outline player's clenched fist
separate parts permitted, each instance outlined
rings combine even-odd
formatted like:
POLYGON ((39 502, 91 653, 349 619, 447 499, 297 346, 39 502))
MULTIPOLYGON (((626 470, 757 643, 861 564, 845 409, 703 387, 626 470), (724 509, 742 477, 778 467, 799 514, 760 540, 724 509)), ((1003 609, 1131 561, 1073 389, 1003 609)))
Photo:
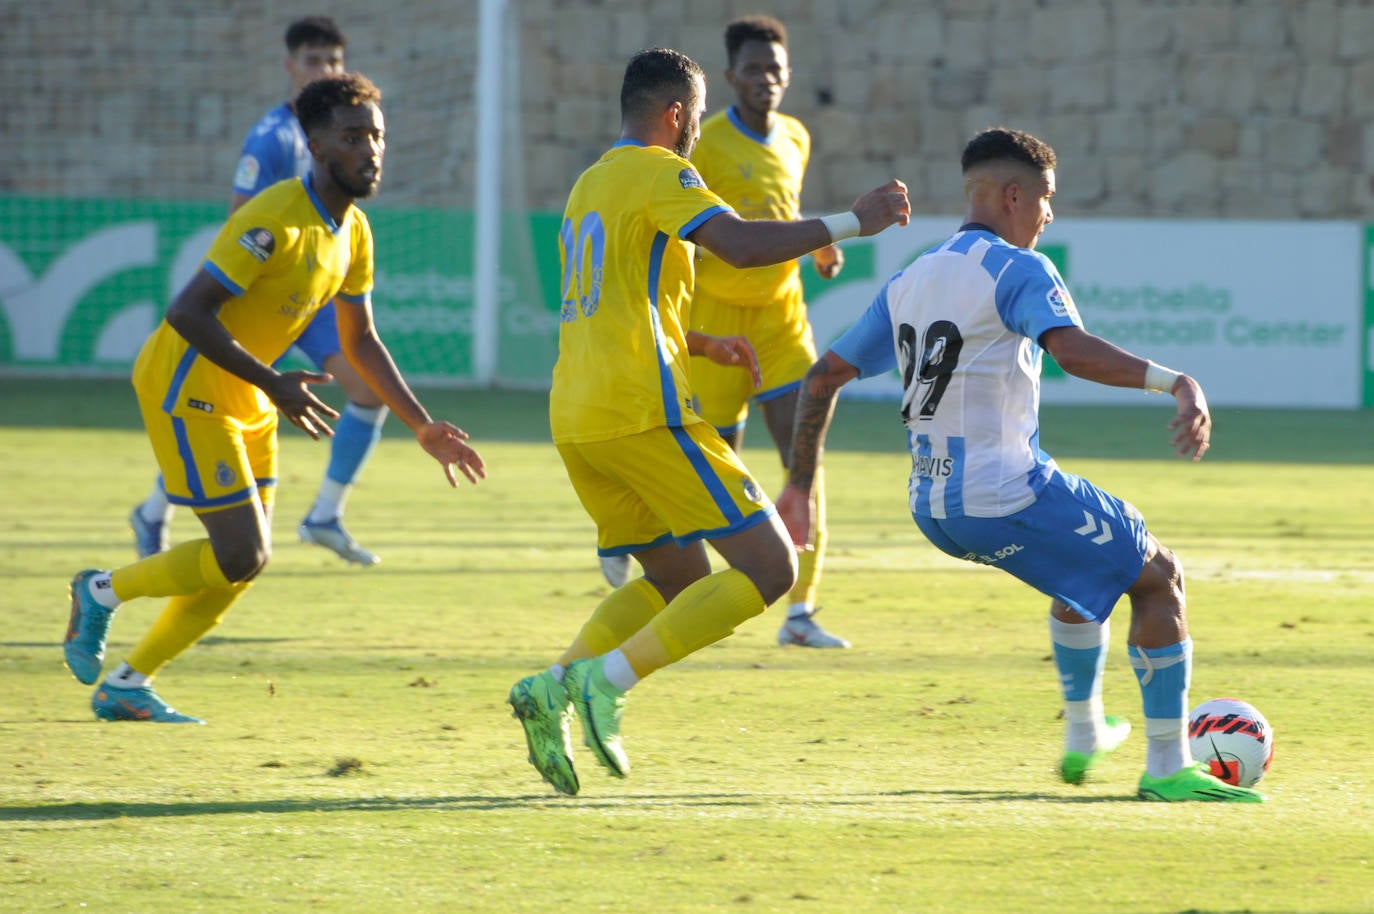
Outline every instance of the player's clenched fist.
POLYGON ((904 225, 908 224, 910 217, 910 206, 905 183, 897 179, 893 179, 883 186, 870 191, 858 198, 851 210, 859 217, 861 236, 874 235, 893 224, 904 225))

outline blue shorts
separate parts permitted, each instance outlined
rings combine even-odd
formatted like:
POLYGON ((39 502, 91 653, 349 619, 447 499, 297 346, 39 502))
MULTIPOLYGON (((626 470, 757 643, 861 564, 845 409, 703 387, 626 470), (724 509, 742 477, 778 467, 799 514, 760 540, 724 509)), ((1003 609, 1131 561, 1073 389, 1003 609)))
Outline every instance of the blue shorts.
POLYGON ((960 517, 939 519, 913 514, 918 527, 934 545, 953 557, 998 567, 1051 597, 1057 598, 1090 620, 1105 621, 1122 595, 1135 583, 1143 569, 1150 539, 1143 518, 1134 507, 1077 476, 1056 470, 1035 502, 1017 513, 1001 518, 960 517))
MULTIPOLYGON (((341 348, 334 303, 332 299, 318 311, 295 342, 294 347, 310 360, 317 370, 324 371, 324 363, 330 357, 341 352, 341 348)), ((280 358, 276 364, 281 365, 280 358)))

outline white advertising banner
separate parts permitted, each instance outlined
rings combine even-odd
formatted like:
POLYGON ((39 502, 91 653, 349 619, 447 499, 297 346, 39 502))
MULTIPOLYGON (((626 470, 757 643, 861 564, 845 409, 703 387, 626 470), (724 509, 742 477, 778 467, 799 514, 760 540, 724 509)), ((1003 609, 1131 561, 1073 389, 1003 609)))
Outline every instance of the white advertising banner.
MULTIPOLYGON (((1197 377, 1213 406, 1358 408, 1362 402, 1364 301, 1362 225, 1352 222, 1171 221, 1067 219, 1048 228, 1037 246, 1060 267, 1088 330, 1142 356, 1197 377)), ((872 276, 864 280, 811 289, 809 305, 818 348, 823 350, 866 308, 887 278, 956 229, 960 219, 923 217, 872 239, 856 239, 844 245, 872 245, 872 276)), ((1142 391, 1109 388, 1068 377, 1047 359, 1041 401, 1050 404, 1140 404, 1142 391)), ((852 385, 855 396, 896 396, 900 388, 895 375, 852 385)))

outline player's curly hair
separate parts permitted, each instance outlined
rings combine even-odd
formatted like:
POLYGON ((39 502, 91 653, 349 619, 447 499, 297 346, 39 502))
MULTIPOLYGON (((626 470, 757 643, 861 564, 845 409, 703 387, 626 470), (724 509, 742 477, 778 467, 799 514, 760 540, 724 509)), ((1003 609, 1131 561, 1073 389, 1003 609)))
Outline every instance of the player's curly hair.
POLYGON ((334 110, 339 107, 354 107, 370 103, 375 104, 380 102, 381 92, 368 78, 358 73, 348 73, 340 76, 321 79, 309 83, 302 91, 295 101, 296 116, 302 128, 309 137, 318 129, 330 127, 334 120, 334 110))
POLYGON ((728 66, 733 69, 739 49, 748 41, 757 41, 787 46, 787 31, 782 22, 773 16, 763 15, 753 15, 738 18, 727 24, 725 32, 725 43, 728 66))
POLYGON ((289 53, 293 53, 302 46, 322 47, 346 47, 346 40, 342 31, 331 18, 323 16, 307 16, 294 21, 288 26, 284 38, 286 47, 289 53))
POLYGON ((962 171, 966 173, 973 167, 988 162, 1009 160, 1027 165, 1039 171, 1046 171, 1056 167, 1056 154, 1048 144, 1027 132, 1001 127, 995 127, 984 130, 973 137, 964 148, 961 158, 962 171))
POLYGON ((623 78, 620 103, 622 119, 627 122, 633 122, 655 114, 674 102, 695 103, 697 78, 704 80, 704 71, 694 60, 679 51, 665 48, 652 48, 638 52, 629 62, 623 78))

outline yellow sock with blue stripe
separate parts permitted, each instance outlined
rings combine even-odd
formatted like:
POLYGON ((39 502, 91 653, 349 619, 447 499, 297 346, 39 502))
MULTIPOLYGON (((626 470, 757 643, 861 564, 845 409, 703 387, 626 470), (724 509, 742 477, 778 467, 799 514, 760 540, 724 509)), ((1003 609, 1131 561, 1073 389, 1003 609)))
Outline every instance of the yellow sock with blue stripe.
POLYGON ((747 575, 735 569, 727 569, 698 580, 685 589, 643 628, 623 643, 620 648, 635 673, 641 678, 731 634, 739 624, 763 612, 766 605, 760 592, 747 575))

